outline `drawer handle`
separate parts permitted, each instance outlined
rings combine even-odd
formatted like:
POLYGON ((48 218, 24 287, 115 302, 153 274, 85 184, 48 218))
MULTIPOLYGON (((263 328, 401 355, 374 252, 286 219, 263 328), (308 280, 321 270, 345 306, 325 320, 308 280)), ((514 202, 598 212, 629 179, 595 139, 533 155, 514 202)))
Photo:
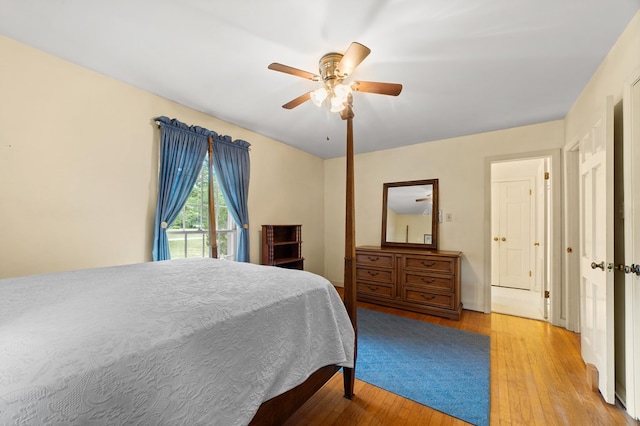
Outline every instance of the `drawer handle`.
POLYGON ((368 271, 366 272, 371 276, 377 276, 379 273, 378 272, 368 271))
POLYGON ((367 256, 368 260, 374 262, 379 260, 379 257, 375 257, 369 256, 368 257, 367 256))
POLYGON ((433 283, 437 280, 435 278, 431 277, 432 278, 421 277, 421 280, 425 283, 433 283))
POLYGON ((377 286, 376 286, 367 285, 367 288, 372 291, 376 291, 380 288, 377 286))
POLYGON ((426 267, 431 267, 435 265, 436 263, 437 262, 432 262, 427 264, 425 261, 421 261, 421 264, 426 267))
POLYGON ((436 295, 430 295, 428 298, 424 293, 420 293, 421 297, 425 299, 426 300, 432 300, 436 298, 436 295))

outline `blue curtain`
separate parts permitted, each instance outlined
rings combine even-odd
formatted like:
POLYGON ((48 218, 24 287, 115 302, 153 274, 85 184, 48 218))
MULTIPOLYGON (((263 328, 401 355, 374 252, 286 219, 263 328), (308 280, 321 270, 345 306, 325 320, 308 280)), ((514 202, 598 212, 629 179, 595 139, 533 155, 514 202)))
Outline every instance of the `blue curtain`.
POLYGON ((239 230, 236 261, 249 262, 249 219, 247 202, 250 171, 249 148, 250 144, 246 141, 236 140, 232 142, 230 136, 219 136, 213 138, 213 166, 229 211, 237 225, 239 230))
POLYGON ((195 183, 208 150, 207 130, 196 126, 189 126, 176 120, 165 117, 159 117, 155 119, 161 127, 160 165, 158 189, 158 199, 155 217, 153 250, 152 254, 154 261, 170 259, 170 255, 166 230, 176 219, 195 183))
POLYGON ((219 136, 216 132, 197 126, 189 126, 177 120, 162 116, 155 119, 162 129, 161 136, 160 168, 158 190, 158 201, 155 219, 153 253, 153 261, 170 259, 166 230, 173 223, 183 206, 197 178, 208 148, 208 136, 212 136, 213 144, 213 160, 215 172, 230 213, 239 228, 236 261, 249 262, 249 227, 247 203, 250 165, 249 156, 250 143, 240 140, 232 141, 229 136, 219 136))

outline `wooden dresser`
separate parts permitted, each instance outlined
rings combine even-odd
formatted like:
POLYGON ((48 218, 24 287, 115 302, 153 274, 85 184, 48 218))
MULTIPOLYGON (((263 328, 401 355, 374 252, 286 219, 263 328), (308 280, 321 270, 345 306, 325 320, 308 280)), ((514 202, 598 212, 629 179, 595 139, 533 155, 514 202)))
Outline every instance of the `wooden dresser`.
POLYGON ((461 252, 453 251, 429 251, 410 249, 385 248, 370 246, 356 247, 356 279, 358 300, 371 303, 445 317, 458 320, 461 314, 460 288, 461 252))

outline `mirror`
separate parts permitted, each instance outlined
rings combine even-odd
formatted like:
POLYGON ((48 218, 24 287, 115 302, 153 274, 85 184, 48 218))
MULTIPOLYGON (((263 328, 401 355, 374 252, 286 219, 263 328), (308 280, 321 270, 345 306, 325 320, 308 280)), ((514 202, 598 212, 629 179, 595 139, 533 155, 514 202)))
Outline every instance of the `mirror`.
POLYGON ((381 243, 382 247, 413 248, 432 250, 437 250, 438 206, 438 179, 387 183, 383 184, 382 236, 381 243))

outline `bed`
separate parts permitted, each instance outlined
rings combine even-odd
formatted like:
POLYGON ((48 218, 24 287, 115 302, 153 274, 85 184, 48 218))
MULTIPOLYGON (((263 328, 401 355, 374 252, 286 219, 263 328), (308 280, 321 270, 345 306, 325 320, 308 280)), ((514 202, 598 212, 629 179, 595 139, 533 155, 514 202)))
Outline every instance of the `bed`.
POLYGON ((335 288, 324 278, 308 272, 206 258, 153 262, 0 280, 0 424, 196 424, 219 425, 267 424, 279 422, 316 390, 342 366, 350 373, 344 376, 346 385, 355 361, 355 332, 347 311, 335 288))

